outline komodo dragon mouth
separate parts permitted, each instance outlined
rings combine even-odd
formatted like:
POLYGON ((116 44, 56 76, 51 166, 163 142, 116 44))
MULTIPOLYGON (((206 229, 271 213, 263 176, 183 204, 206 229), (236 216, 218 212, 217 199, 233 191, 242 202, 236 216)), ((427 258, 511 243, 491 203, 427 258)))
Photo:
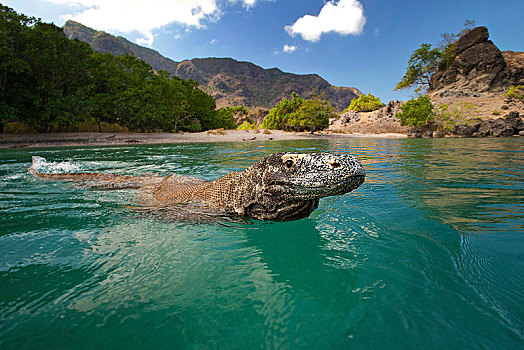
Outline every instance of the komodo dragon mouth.
POLYGON ((35 164, 43 160, 39 157, 33 157, 33 163, 28 172, 43 179, 81 181, 94 186, 108 188, 137 188, 141 190, 137 204, 152 208, 187 207, 196 206, 222 213, 237 215, 259 220, 288 221, 308 217, 318 206, 320 198, 347 193, 357 188, 365 181, 365 170, 355 156, 325 153, 298 154, 294 153, 276 153, 265 157, 241 172, 231 172, 214 181, 205 181, 197 178, 182 176, 174 174, 166 177, 150 176, 136 176, 89 173, 44 174, 37 171, 35 164))

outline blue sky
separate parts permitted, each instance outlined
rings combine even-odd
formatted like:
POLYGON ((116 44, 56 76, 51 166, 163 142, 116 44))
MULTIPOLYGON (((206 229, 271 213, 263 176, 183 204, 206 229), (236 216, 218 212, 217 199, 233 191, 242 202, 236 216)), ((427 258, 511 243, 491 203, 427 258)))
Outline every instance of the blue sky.
POLYGON ((441 32, 456 33, 462 28, 466 19, 474 20, 476 24, 486 26, 490 32, 490 39, 502 50, 524 51, 524 0, 514 0, 496 2, 485 0, 442 0, 438 1, 416 0, 397 1, 355 0, 324 1, 318 0, 71 0, 5 0, 1 2, 17 11, 62 26, 69 17, 96 29, 123 36, 142 45, 148 46, 177 61, 198 57, 231 57, 238 60, 252 62, 265 68, 276 67, 284 71, 300 74, 317 73, 332 84, 339 86, 353 86, 365 93, 370 92, 385 102, 396 99, 406 100, 412 95, 412 91, 393 92, 394 86, 403 77, 410 54, 423 43, 438 44, 441 32))

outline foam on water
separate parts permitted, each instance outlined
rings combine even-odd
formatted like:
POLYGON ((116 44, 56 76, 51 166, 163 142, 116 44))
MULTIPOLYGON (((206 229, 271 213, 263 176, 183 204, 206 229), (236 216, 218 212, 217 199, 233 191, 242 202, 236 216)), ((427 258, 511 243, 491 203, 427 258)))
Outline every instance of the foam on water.
POLYGON ((74 163, 70 161, 52 162, 47 161, 45 158, 38 156, 32 156, 32 168, 38 172, 41 173, 55 174, 58 173, 69 173, 81 171, 82 167, 78 164, 74 163))

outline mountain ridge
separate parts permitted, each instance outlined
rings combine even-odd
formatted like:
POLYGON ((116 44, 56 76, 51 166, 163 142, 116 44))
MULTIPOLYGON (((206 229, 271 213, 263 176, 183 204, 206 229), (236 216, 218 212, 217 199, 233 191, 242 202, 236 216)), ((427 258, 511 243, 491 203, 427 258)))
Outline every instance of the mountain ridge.
POLYGON ((63 28, 65 35, 70 39, 77 39, 88 43, 93 50, 103 53, 108 52, 118 55, 129 54, 144 60, 156 70, 165 70, 184 79, 191 79, 196 81, 200 84, 201 88, 215 98, 218 107, 242 105, 253 108, 259 107, 271 108, 279 101, 290 96, 293 91, 306 98, 316 93, 324 95, 334 108, 340 111, 346 108, 352 100, 362 94, 356 87, 341 87, 333 86, 317 74, 297 74, 284 72, 278 68, 265 69, 247 61, 238 61, 232 58, 220 58, 216 57, 187 59, 180 62, 175 61, 163 56, 155 50, 140 46, 122 37, 95 30, 73 21, 67 21, 63 28))

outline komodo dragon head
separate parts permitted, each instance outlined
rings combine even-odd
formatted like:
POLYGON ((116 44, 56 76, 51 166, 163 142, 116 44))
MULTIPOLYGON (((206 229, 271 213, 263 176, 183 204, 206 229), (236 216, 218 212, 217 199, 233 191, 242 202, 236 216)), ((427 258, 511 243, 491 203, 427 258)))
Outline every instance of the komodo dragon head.
POLYGON ((348 155, 338 155, 327 153, 298 154, 294 153, 277 153, 268 156, 239 173, 239 192, 233 191, 245 195, 242 203, 233 204, 237 213, 261 220, 286 221, 295 220, 309 216, 318 206, 320 198, 348 193, 361 185, 365 178, 365 172, 363 167, 356 157, 348 155))

